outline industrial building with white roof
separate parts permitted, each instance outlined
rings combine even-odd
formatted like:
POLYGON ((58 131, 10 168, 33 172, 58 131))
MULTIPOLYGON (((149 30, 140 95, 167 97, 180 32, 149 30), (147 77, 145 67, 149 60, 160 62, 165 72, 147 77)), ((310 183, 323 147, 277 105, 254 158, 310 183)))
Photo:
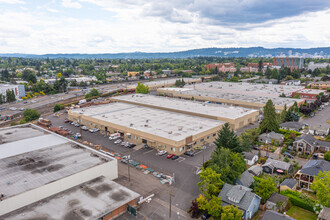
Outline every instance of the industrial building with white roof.
POLYGON ((31 124, 0 129, 0 219, 91 219, 100 218, 109 219, 127 207, 127 204, 135 205, 138 194, 112 181, 118 177, 117 160, 85 146, 31 124))
POLYGON ((183 88, 160 88, 157 90, 159 94, 173 97, 203 101, 208 101, 208 102, 225 104, 233 106, 237 106, 262 110, 267 101, 271 99, 273 102, 277 111, 283 110, 285 105, 290 108, 296 101, 299 105, 304 103, 304 99, 298 99, 278 97, 283 94, 290 96, 297 90, 302 89, 297 86, 274 85, 266 84, 239 83, 217 82, 211 82, 209 83, 204 83, 186 86, 183 88))
MULTIPOLYGON (((183 80, 186 84, 190 84, 201 83, 202 81, 202 79, 200 78, 175 78, 171 79, 159 80, 151 81, 144 83, 143 84, 149 87, 150 90, 157 90, 158 88, 162 88, 174 86, 177 80, 183 80)), ((137 85, 138 84, 133 84, 135 85, 129 85, 128 88, 131 89, 135 89, 137 85)))
POLYGON ((110 98, 113 101, 122 102, 132 104, 153 108, 196 116, 208 118, 216 120, 228 122, 233 129, 238 129, 245 126, 258 120, 259 112, 256 110, 239 107, 226 106, 217 104, 212 104, 203 102, 187 100, 173 98, 167 97, 150 95, 140 94, 132 94, 130 95, 118 96, 110 98))
POLYGON ((137 105, 117 102, 104 105, 80 109, 71 110, 68 114, 68 119, 87 126, 89 128, 98 127, 101 132, 108 135, 112 133, 120 133, 122 138, 131 143, 142 144, 146 144, 159 150, 165 150, 171 153, 180 155, 192 147, 197 146, 201 146, 206 143, 210 143, 214 141, 218 130, 222 127, 225 122, 217 120, 168 111, 137 105))

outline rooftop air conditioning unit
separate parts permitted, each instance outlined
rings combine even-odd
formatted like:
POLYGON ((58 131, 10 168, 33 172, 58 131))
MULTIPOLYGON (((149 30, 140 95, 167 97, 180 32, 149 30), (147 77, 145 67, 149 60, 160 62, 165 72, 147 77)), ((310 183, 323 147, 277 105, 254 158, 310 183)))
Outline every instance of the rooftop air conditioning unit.
POLYGON ((133 123, 130 123, 130 127, 134 126, 133 125, 133 123))
POLYGON ((168 134, 172 134, 172 131, 169 131, 168 134))

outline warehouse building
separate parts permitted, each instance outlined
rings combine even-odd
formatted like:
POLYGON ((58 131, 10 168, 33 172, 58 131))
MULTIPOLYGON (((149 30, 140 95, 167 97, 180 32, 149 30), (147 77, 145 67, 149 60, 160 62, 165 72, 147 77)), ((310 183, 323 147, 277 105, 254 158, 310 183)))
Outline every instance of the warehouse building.
POLYGON ((0 129, 0 219, 95 219, 100 218, 109 219, 125 211, 128 204, 134 206, 139 195, 132 191, 112 181, 118 177, 117 160, 101 153, 34 125, 24 125, 0 129))
POLYGON ((185 87, 183 88, 160 88, 157 90, 158 94, 167 96, 200 101, 205 101, 213 103, 224 104, 232 106, 239 106, 241 107, 262 110, 268 100, 271 99, 273 102, 277 111, 279 112, 284 109, 285 104, 289 109, 296 101, 299 106, 304 103, 304 99, 297 99, 278 97, 283 93, 292 95, 292 91, 297 91, 298 86, 289 86, 280 85, 262 84, 236 83, 214 82, 209 83, 203 83, 185 87), (295 87, 295 90, 289 87, 295 87))
POLYGON ((292 97, 293 96, 297 94, 299 95, 301 99, 312 100, 316 100, 318 95, 321 93, 325 94, 326 92, 326 90, 310 89, 302 89, 298 90, 292 93, 292 97))
POLYGON ((187 150, 191 148, 213 142, 216 138, 217 132, 222 127, 225 122, 206 118, 183 114, 130 104, 117 102, 104 105, 80 109, 76 109, 69 111, 68 116, 69 120, 77 122, 91 128, 96 127, 103 133, 107 135, 114 133, 119 133, 122 138, 126 141, 137 144, 145 144, 159 150, 165 150, 170 153, 181 155, 187 150))
POLYGON ((258 120, 259 112, 255 110, 245 108, 220 105, 188 100, 178 99, 160 96, 147 95, 143 94, 134 94, 130 95, 120 96, 110 98, 113 101, 122 102, 132 104, 153 108, 169 111, 180 113, 188 114, 190 115, 208 118, 216 120, 228 122, 230 124, 231 128, 235 130, 255 122, 258 120))
MULTIPOLYGON (((148 86, 150 90, 157 90, 158 88, 162 88, 174 86, 177 80, 185 80, 183 81, 187 84, 191 84, 200 83, 202 82, 202 79, 200 78, 176 78, 172 79, 160 80, 152 81, 144 83, 143 84, 148 86)), ((126 88, 131 89, 135 89, 137 85, 138 84, 133 84, 135 85, 130 85, 126 88)))

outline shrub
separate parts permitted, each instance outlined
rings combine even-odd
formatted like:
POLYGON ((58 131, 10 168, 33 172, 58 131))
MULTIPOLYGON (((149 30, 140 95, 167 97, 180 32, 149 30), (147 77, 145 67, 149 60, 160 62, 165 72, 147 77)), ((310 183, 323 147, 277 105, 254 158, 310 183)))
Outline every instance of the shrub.
POLYGON ((324 154, 324 158, 325 160, 330 162, 330 151, 328 151, 324 154))
POLYGON ((28 99, 29 98, 25 96, 21 98, 23 99, 24 100, 28 99))
POLYGON ((305 195, 298 192, 299 191, 284 190, 286 191, 282 191, 281 194, 286 196, 289 197, 290 202, 294 205, 310 211, 313 212, 315 212, 314 209, 315 204, 316 206, 316 201, 305 195))

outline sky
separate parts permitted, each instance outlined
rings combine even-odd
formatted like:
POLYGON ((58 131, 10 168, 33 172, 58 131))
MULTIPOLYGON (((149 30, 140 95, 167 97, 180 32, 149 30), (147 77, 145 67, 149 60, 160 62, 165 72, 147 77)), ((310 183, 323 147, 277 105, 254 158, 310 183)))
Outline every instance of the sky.
POLYGON ((144 52, 168 52, 211 47, 247 47, 260 46, 268 48, 286 47, 299 48, 324 47, 330 46, 330 1, 326 0, 162 0, 22 0, 0 0, 0 53, 23 53, 36 54, 59 53, 114 53, 139 51, 144 52))

